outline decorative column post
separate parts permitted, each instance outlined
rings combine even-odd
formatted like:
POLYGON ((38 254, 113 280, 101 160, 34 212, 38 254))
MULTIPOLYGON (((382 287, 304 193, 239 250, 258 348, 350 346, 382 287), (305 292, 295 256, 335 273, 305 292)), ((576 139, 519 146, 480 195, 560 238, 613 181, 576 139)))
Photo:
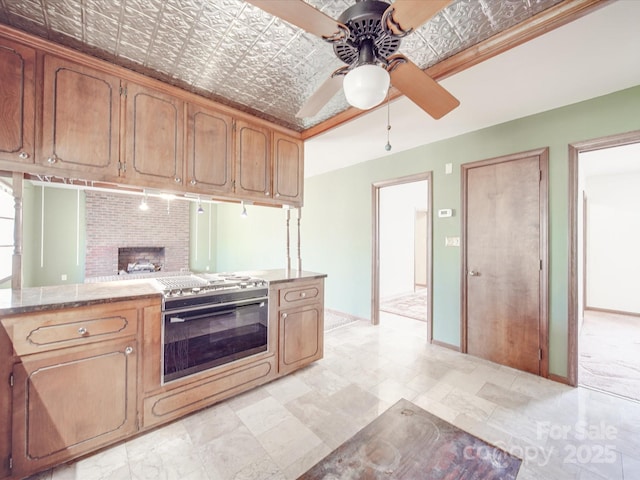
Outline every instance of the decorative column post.
POLYGON ((290 210, 288 207, 286 210, 286 262, 287 276, 290 272, 291 268, 290 243, 290 210))
POLYGON ((14 290, 20 290, 22 286, 22 256, 23 234, 23 173, 13 172, 13 179, 14 213, 14 252, 12 256, 12 267, 11 288, 14 290))
POLYGON ((300 229, 301 223, 301 209, 299 206, 297 210, 298 211, 297 218, 297 265, 298 275, 301 275, 302 270, 301 247, 301 233, 300 229))

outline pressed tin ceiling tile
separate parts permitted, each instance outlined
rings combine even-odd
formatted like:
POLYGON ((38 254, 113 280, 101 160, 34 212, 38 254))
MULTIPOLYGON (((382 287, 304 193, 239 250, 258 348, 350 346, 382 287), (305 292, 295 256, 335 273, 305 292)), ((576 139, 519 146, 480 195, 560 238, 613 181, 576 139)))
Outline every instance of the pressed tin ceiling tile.
MULTIPOLYGON (((306 100, 341 63, 335 56, 331 45, 241 0, 0 0, 0 22, 81 50, 180 86, 297 130, 308 128, 348 108, 343 93, 337 93, 315 118, 297 119, 295 114, 306 100)), ((402 41, 400 51, 421 67, 425 68, 555 4, 562 0, 457 0, 402 41)), ((333 18, 337 18, 356 0, 306 0, 312 5, 333 18)))

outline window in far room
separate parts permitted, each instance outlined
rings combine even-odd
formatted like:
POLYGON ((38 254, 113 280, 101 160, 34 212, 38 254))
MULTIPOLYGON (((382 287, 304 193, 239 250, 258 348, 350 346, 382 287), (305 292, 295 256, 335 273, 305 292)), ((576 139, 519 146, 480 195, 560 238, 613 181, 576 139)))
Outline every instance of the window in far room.
POLYGON ((12 256, 14 248, 14 221, 15 215, 12 179, 10 176, 0 176, 0 288, 11 288, 12 264, 12 256))

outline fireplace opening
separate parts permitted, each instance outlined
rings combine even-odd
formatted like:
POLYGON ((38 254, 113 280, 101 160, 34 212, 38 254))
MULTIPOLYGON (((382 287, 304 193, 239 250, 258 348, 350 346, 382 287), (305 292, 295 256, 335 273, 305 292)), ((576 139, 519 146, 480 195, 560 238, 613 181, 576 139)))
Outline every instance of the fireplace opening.
POLYGON ((150 273, 162 270, 165 262, 165 247, 120 247, 118 250, 118 274, 141 273, 150 273))

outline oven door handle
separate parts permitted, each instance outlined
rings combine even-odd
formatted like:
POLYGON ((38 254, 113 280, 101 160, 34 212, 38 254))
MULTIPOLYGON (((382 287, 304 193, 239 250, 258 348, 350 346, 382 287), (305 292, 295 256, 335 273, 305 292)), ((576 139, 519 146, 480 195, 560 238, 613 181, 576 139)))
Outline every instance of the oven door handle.
MULTIPOLYGON (((203 309, 215 307, 239 307, 268 301, 268 296, 262 296, 264 297, 259 297, 235 301, 219 303, 199 305, 196 307, 192 307, 165 311, 164 314, 167 315, 171 315, 179 313, 192 312, 196 312, 203 309)), ((185 321, 185 318, 180 320, 185 321)), ((175 318, 181 318, 180 316, 175 318)))

